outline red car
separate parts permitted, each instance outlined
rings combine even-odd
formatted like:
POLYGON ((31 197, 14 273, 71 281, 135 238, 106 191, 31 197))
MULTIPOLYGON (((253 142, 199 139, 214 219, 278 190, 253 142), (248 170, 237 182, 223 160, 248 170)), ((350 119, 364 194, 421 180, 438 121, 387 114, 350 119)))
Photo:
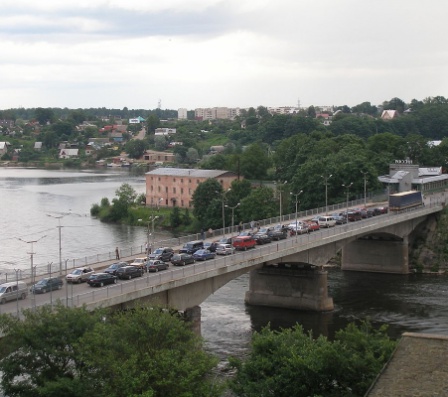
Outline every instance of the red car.
POLYGON ((320 225, 316 222, 310 221, 306 224, 308 224, 308 228, 309 232, 316 231, 320 229, 320 225))

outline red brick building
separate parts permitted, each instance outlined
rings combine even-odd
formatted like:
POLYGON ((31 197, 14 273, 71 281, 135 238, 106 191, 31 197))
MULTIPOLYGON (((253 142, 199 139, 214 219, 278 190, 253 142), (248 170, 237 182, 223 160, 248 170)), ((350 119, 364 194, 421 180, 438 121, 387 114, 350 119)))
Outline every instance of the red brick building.
POLYGON ((230 171, 218 170, 184 169, 173 168, 158 168, 146 173, 146 202, 148 206, 152 205, 169 206, 177 206, 181 208, 192 208, 192 196, 198 185, 210 178, 217 179, 225 191, 231 186, 232 181, 238 179, 238 175, 230 171))

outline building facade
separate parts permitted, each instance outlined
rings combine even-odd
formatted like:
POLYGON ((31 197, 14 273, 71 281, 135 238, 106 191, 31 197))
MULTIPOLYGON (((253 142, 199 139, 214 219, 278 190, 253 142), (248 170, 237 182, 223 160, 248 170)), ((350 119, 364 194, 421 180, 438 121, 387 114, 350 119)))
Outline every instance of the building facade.
POLYGON ((228 171, 222 170, 181 169, 177 168, 159 168, 145 173, 146 181, 146 206, 154 205, 168 207, 192 208, 192 197, 198 185, 210 178, 216 179, 221 185, 224 191, 230 188, 232 182, 238 179, 237 174, 228 171))
POLYGON ((406 191, 415 190, 423 192, 448 188, 448 175, 442 172, 442 167, 419 167, 419 165, 414 165, 411 160, 396 160, 395 163, 389 165, 389 175, 378 176, 378 180, 384 184, 389 194, 397 193, 406 191))

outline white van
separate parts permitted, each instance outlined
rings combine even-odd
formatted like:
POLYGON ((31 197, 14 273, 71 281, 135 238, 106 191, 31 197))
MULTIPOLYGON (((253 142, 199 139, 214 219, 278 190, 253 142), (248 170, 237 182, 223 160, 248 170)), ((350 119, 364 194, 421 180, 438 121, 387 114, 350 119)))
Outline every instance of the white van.
POLYGON ((23 281, 17 281, 13 282, 8 282, 0 285, 0 303, 3 304, 9 301, 20 299, 25 299, 28 294, 28 288, 27 284, 23 281))
POLYGON ((327 227, 325 228, 334 227, 336 224, 336 220, 331 216, 319 216, 318 221, 320 227, 322 228, 327 227))

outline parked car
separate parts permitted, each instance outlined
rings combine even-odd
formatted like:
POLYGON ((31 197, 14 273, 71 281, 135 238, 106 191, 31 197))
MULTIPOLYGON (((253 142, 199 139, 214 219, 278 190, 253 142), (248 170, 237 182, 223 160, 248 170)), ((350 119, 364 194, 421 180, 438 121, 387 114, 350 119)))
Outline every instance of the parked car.
POLYGON ((66 275, 66 282, 69 283, 79 283, 86 282, 88 279, 94 272, 90 267, 80 267, 82 268, 77 268, 75 269, 70 273, 66 275))
POLYGON ((290 235, 292 236, 298 234, 304 234, 309 233, 309 229, 307 224, 303 224, 297 224, 297 227, 295 224, 291 227, 290 228, 290 235))
POLYGON ((205 250, 206 249, 207 249, 211 252, 216 252, 216 249, 219 244, 218 242, 204 242, 203 246, 205 250))
POLYGON ((352 222, 362 220, 362 216, 360 211, 351 210, 350 212, 350 209, 347 213, 347 218, 349 222, 352 222))
POLYGON ((116 275, 116 271, 120 268, 125 266, 129 266, 127 262, 118 262, 111 264, 108 268, 104 269, 103 273, 108 273, 114 275, 116 275))
POLYGON ((0 285, 0 304, 4 304, 9 301, 14 300, 22 299, 22 300, 26 299, 28 292, 28 287, 25 281, 19 281, 15 280, 17 281, 4 283, 0 285))
POLYGON ((164 270, 168 269, 169 266, 168 262, 165 262, 161 260, 148 260, 146 264, 146 268, 148 272, 157 272, 160 270, 164 270))
POLYGON ((275 240, 286 239, 288 235, 288 231, 287 228, 281 225, 278 225, 274 227, 274 229, 269 231, 268 234, 271 238, 271 240, 275 240))
MULTIPOLYGON (((240 237, 252 237, 254 234, 254 232, 249 231, 251 230, 246 230, 245 232, 241 232, 237 235, 240 237)), ((232 244, 232 242, 228 243, 223 243, 225 242, 218 241, 218 243, 223 244, 232 244)))
POLYGON ((204 260, 214 259, 215 257, 215 253, 205 249, 203 249, 196 251, 193 255, 194 259, 197 260, 206 261, 204 260))
POLYGON ((53 277, 51 278, 44 278, 40 280, 35 284, 31 287, 30 292, 36 294, 41 293, 45 293, 49 291, 61 289, 63 285, 63 281, 59 278, 57 277, 53 277))
POLYGON ((336 222, 336 225, 340 225, 345 224, 347 223, 347 219, 345 215, 342 215, 334 214, 332 215, 336 222))
MULTIPOLYGON (((224 237, 217 241, 218 244, 232 244, 232 242, 234 238, 235 237, 224 237)), ((241 233, 245 233, 247 232, 243 232, 241 233)))
POLYGON ((264 227, 260 228, 257 232, 258 233, 263 233, 269 235, 269 232, 274 230, 274 227, 264 227))
POLYGON ((119 279, 127 279, 129 280, 136 277, 140 277, 143 275, 143 271, 140 267, 134 266, 126 266, 117 270, 116 275, 119 279))
POLYGON ((373 215, 375 216, 383 214, 388 213, 388 207, 386 206, 383 206, 379 207, 373 208, 373 215))
POLYGON ((316 231, 320 229, 320 226, 318 222, 311 221, 310 220, 307 224, 309 232, 316 231))
POLYGON ((174 250, 172 248, 168 247, 160 247, 156 249, 150 254, 149 253, 148 259, 153 260, 160 260, 165 262, 169 262, 174 254, 174 250))
POLYGON ((191 255, 195 253, 198 250, 203 249, 203 241, 201 240, 197 240, 195 241, 191 241, 185 244, 179 251, 181 253, 186 253, 191 255))
POLYGON ((256 242, 254 238, 251 236, 239 236, 234 239, 232 244, 236 251, 237 250, 246 250, 250 248, 254 248, 256 246, 256 242))
POLYGON ((217 255, 228 255, 233 254, 235 250, 233 246, 230 244, 218 244, 218 245, 215 252, 216 252, 217 255))
POLYGON ((195 263, 195 260, 193 256, 189 254, 184 253, 180 253, 178 254, 174 254, 172 258, 171 259, 171 263, 176 266, 184 266, 188 264, 192 264, 195 263))
POLYGON ((133 262, 132 262, 128 265, 136 267, 142 270, 143 271, 145 271, 146 264, 147 258, 145 257, 137 257, 139 258, 134 258, 133 262))
POLYGON ((323 227, 328 228, 333 227, 337 224, 336 223, 335 219, 331 216, 319 216, 318 221, 320 227, 323 228, 323 227))
POLYGON ((264 233, 258 232, 253 235, 253 237, 254 239, 258 245, 261 245, 269 243, 272 241, 270 237, 266 234, 264 233))
POLYGON ((114 275, 109 273, 97 273, 93 274, 88 278, 87 283, 88 284, 92 287, 103 287, 104 285, 111 284, 115 284, 117 281, 117 276, 114 275))

